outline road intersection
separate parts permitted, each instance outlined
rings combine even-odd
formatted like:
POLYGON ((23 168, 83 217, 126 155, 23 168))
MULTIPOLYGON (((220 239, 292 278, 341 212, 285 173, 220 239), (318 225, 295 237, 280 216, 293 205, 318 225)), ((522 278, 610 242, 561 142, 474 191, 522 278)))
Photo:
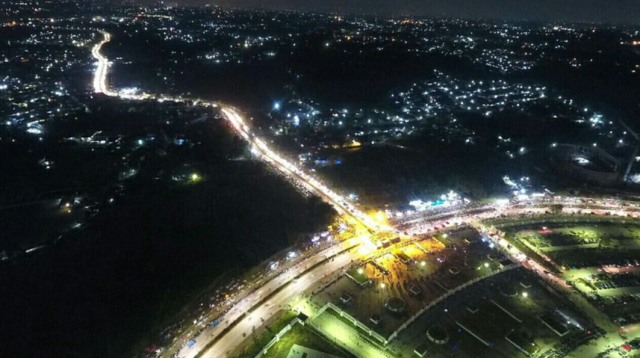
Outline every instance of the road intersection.
MULTIPOLYGON (((364 251, 355 249, 374 245, 371 238, 377 234, 388 232, 399 234, 398 230, 379 222, 359 209, 347 199, 270 147, 264 139, 259 138, 238 110, 233 107, 218 103, 198 100, 192 102, 205 107, 219 108, 223 116, 233 129, 249 146, 253 154, 286 177, 333 206, 338 213, 366 229, 369 233, 337 244, 307 257, 281 274, 264 283, 261 287, 235 302, 221 317, 217 317, 218 325, 203 330, 196 336, 182 336, 174 341, 175 346, 166 350, 164 356, 177 352, 177 357, 224 357, 256 327, 279 311, 301 293, 311 288, 325 277, 341 270, 353 263, 369 256, 376 247, 364 251), (195 339, 195 343, 190 345, 185 343, 195 339)), ((404 240, 411 240, 412 236, 436 231, 463 224, 474 226, 483 232, 489 230, 478 224, 479 220, 509 216, 514 217, 536 213, 544 213, 551 204, 564 205, 564 213, 569 214, 591 209, 594 205, 589 203, 591 198, 556 198, 549 200, 532 199, 528 204, 516 203, 498 206, 490 204, 468 210, 458 209, 444 216, 412 218, 410 222, 403 222, 404 240)), ((97 62, 93 80, 93 92, 128 100, 146 100, 186 102, 184 98, 177 97, 122 93, 109 89, 107 81, 110 61, 101 53, 102 47, 111 40, 111 34, 103 32, 103 39, 92 48, 92 54, 97 62)), ((640 214, 635 208, 623 208, 620 204, 607 208, 603 202, 601 207, 592 210, 595 214, 616 216, 629 215, 638 218, 640 214)), ((526 256, 512 247, 508 247, 502 238, 492 237, 515 261, 526 262, 526 256)), ((541 274, 544 270, 535 263, 530 263, 526 266, 560 287, 569 288, 557 277, 541 274)), ((601 322, 610 329, 609 323, 601 322)))

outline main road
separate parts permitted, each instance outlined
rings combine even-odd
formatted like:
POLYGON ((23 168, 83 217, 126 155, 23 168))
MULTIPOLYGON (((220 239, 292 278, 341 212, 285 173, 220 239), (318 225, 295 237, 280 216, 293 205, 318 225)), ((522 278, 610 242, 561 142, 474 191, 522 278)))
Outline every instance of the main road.
POLYGON ((224 116, 234 129, 244 140, 250 144, 252 152, 264 161, 301 185, 314 194, 319 196, 326 202, 330 204, 342 215, 350 217, 354 219, 372 232, 391 231, 391 228, 378 222, 358 209, 344 197, 336 193, 319 180, 310 175, 305 171, 286 159, 271 148, 261 139, 251 132, 250 127, 236 109, 230 106, 225 106, 221 110, 224 116))
MULTIPOLYGON (((369 235, 364 235, 356 239, 348 240, 305 259, 285 273, 274 278, 266 283, 259 289, 240 300, 218 320, 223 322, 213 329, 206 329, 196 337, 196 343, 193 347, 182 346, 178 356, 193 357, 208 346, 205 355, 212 357, 224 356, 229 349, 243 339, 248 327, 258 325, 258 318, 267 319, 294 296, 305 290, 324 276, 340 270, 357 257, 354 252, 348 251, 336 256, 348 247, 363 244, 370 244, 369 235), (267 302, 263 302, 273 291, 279 291, 267 302), (215 344, 209 347, 209 342, 216 340, 215 344), (305 271, 318 264, 319 265, 308 272, 305 271), (290 284, 295 277, 300 278, 290 284), (253 314, 245 314, 251 309, 253 314), (232 325, 231 330, 225 330, 232 325)), ((250 127, 236 109, 230 106, 223 106, 220 111, 235 130, 250 146, 253 153, 275 169, 330 204, 341 214, 352 218, 372 232, 391 229, 377 222, 352 205, 347 199, 331 190, 324 184, 279 154, 253 133, 250 127)), ((166 96, 157 97, 149 95, 125 94, 111 90, 107 82, 109 61, 101 52, 103 46, 111 40, 111 34, 103 32, 103 39, 92 48, 92 55, 97 61, 93 82, 93 91, 108 96, 131 100, 150 100, 182 102, 186 99, 166 96)), ((197 101, 200 105, 211 107, 219 107, 215 102, 197 101)), ((176 344, 184 344, 185 337, 179 337, 176 344)))
POLYGON ((306 259, 282 274, 272 279, 259 289, 250 294, 241 300, 223 316, 222 321, 217 327, 203 330, 195 339, 196 343, 191 347, 184 345, 177 356, 182 357, 193 357, 199 353, 205 352, 200 356, 215 358, 224 357, 251 333, 253 327, 258 328, 267 320, 283 308, 295 297, 335 272, 339 272, 358 257, 353 248, 357 244, 357 240, 347 240, 306 259), (217 339, 211 346, 210 342, 217 339))
MULTIPOLYGON (((340 214, 354 219, 372 232, 393 230, 387 226, 377 222, 351 204, 347 198, 338 194, 329 188, 323 183, 306 172, 285 158, 267 145, 264 140, 256 136, 238 110, 231 106, 223 106, 221 111, 226 120, 231 124, 234 129, 251 147, 252 153, 294 181, 333 206, 340 214)), ((97 61, 93 82, 93 89, 95 93, 101 93, 108 96, 132 100, 156 99, 160 101, 171 101, 184 102, 184 98, 165 96, 157 97, 146 94, 134 94, 118 92, 109 89, 107 81, 109 66, 109 61, 101 52, 102 47, 111 40, 111 34, 103 32, 103 39, 92 48, 92 55, 97 61)), ((218 103, 205 101, 195 101, 203 106, 218 107, 218 103)))

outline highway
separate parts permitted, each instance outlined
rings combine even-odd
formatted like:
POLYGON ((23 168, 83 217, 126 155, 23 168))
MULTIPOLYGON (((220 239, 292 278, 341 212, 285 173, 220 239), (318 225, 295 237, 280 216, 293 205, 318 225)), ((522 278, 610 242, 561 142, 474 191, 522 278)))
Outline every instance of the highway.
POLYGON ((271 280, 258 290, 242 299, 228 312, 223 317, 223 322, 213 329, 205 329, 196 339, 196 344, 192 347, 183 346, 178 355, 180 357, 193 357, 202 351, 208 343, 219 336, 222 331, 235 322, 235 326, 228 331, 203 353, 202 357, 223 357, 235 346, 249 336, 254 326, 258 328, 262 323, 261 318, 267 320, 284 307, 296 296, 308 289, 326 276, 339 271, 357 258, 357 254, 352 250, 339 254, 338 253, 357 243, 358 240, 348 240, 306 259, 283 274, 271 280), (277 289, 281 289, 266 301, 256 306, 277 289), (329 257, 334 257, 317 266, 312 267, 329 257), (241 316, 251 309, 251 313, 241 316), (298 279, 294 278, 299 275, 298 279))
MULTIPOLYGON (((222 114, 235 130, 250 146, 253 153, 272 167, 330 204, 341 214, 354 219, 372 232, 383 231, 392 231, 390 227, 377 222, 350 203, 348 199, 336 193, 321 182, 285 158, 267 145, 265 141, 255 135, 246 121, 240 114, 238 110, 230 106, 226 106, 221 109, 222 114)), ((108 96, 131 100, 138 100, 155 99, 159 101, 169 101, 182 102, 186 99, 167 96, 158 97, 145 94, 125 94, 108 89, 107 77, 109 66, 109 61, 101 52, 102 47, 111 40, 111 34, 103 32, 104 39, 92 47, 92 55, 97 60, 97 64, 93 80, 93 88, 95 93, 101 93, 108 96)), ((197 104, 209 107, 218 107, 217 103, 198 100, 197 104)))
MULTIPOLYGON (((354 245, 371 245, 371 235, 365 235, 340 243, 306 258, 282 274, 275 277, 234 304, 219 320, 220 324, 213 328, 206 328, 196 337, 179 337, 174 343, 180 347, 173 347, 165 352, 179 351, 178 357, 194 357, 199 354, 205 357, 223 357, 250 334, 253 327, 258 327, 286 305, 291 299, 317 284, 323 278, 340 271, 354 261, 362 258, 362 254, 352 250, 337 254, 354 245), (196 339, 195 345, 187 348, 186 341, 196 339), (264 301, 273 291, 278 291, 274 296, 264 301), (206 348, 215 339, 214 344, 206 348)), ((265 141, 256 136, 238 110, 230 106, 222 106, 221 112, 226 121, 233 127, 234 131, 248 143, 253 154, 276 170, 333 206, 338 213, 352 218, 373 233, 396 231, 389 226, 379 223, 358 209, 346 199, 269 147, 265 141)), ((591 204, 585 204, 583 200, 594 201, 589 198, 562 198, 557 200, 524 204, 511 203, 501 207, 491 204, 474 208, 468 212, 464 210, 456 210, 444 217, 413 217, 406 230, 411 236, 438 230, 457 224, 477 224, 478 219, 496 218, 502 215, 515 216, 536 212, 543 212, 552 204, 563 204, 565 214, 586 210, 618 217, 632 211, 634 218, 639 216, 636 206, 620 209, 621 204, 611 205, 610 209, 594 209, 591 204)), ((111 40, 111 34, 103 32, 103 39, 93 47, 91 52, 97 63, 93 80, 93 92, 128 100, 148 100, 186 102, 184 98, 165 96, 154 96, 146 94, 125 94, 109 89, 107 81, 110 61, 101 53, 102 47, 111 40)), ((514 258, 521 262, 527 259, 522 253, 506 249, 514 258)), ((193 101, 199 105, 209 107, 218 107, 217 102, 193 101)), ((562 285, 558 277, 552 278, 541 276, 562 285)), ((534 265, 534 270, 540 274, 543 269, 534 265)), ((505 245, 503 240, 497 240, 498 244, 505 245)), ((603 206, 610 205, 602 201, 603 206)))
MULTIPOLYGON (((249 335, 252 326, 260 326, 259 317, 266 319, 277 312, 281 305, 288 303, 292 298, 313 286, 319 278, 336 272, 347 266, 351 261, 362 259, 362 255, 358 255, 353 250, 342 255, 333 262, 328 262, 305 274, 295 283, 287 287, 263 304, 256 307, 254 313, 241 319, 234 328, 205 352, 204 357, 223 357, 235 345, 245 339, 242 333, 249 335)), ((477 227, 482 231, 489 231, 477 223, 479 219, 485 219, 496 218, 502 215, 517 217, 524 214, 542 214, 549 208, 544 207, 505 207, 499 210, 489 210, 480 215, 459 216, 447 219, 451 224, 443 228, 447 229, 456 224, 467 224, 477 227)), ((514 247, 507 248, 507 242, 496 236, 492 237, 514 261, 522 263, 526 268, 530 269, 559 289, 576 296, 561 278, 553 274, 545 274, 545 269, 539 264, 534 261, 526 261, 526 256, 514 247)), ((312 266, 311 262, 317 262, 322 261, 317 256, 325 256, 323 252, 307 259, 288 272, 286 277, 275 279, 266 284, 267 291, 262 290, 258 291, 259 295, 254 298, 248 298, 247 302, 254 303, 259 302, 274 287, 285 285, 307 267, 312 266)), ((196 353, 223 330, 219 329, 215 331, 206 330, 196 338, 197 342, 193 348, 182 347, 179 357, 193 357, 196 353)), ((231 323, 249 308, 243 302, 239 311, 233 311, 233 315, 225 315, 225 320, 229 319, 231 323)), ((427 222, 430 232, 443 229, 441 221, 427 222)), ((592 305, 580 298, 576 298, 583 308, 590 312, 594 309, 592 305)), ((616 210, 607 211, 598 209, 595 214, 603 216, 622 213, 616 210)), ((606 324, 607 319, 598 313, 599 320, 604 327, 611 328, 610 323, 606 324)), ((340 243, 343 248, 361 240, 356 238, 351 244, 340 243)), ((578 209, 566 209, 567 213, 571 213, 578 209)), ((416 234, 427 232, 424 230, 415 230, 416 234)))
MULTIPOLYGON (((218 357, 243 339, 242 335, 251 324, 258 324, 252 321, 254 314, 242 317, 245 312, 252 308, 266 320, 292 297, 306 289, 324 275, 337 271, 356 258, 353 254, 344 254, 322 265, 303 275, 293 284, 286 286, 295 277, 302 274, 310 267, 342 250, 346 247, 369 241, 369 237, 365 236, 343 242, 320 253, 307 258, 284 274, 278 276, 264 284, 261 288, 239 301, 218 320, 223 322, 213 329, 203 331, 196 339, 196 344, 190 348, 184 345, 178 355, 182 357, 193 357, 235 321, 236 326, 229 331, 206 352, 207 356, 218 357), (261 301, 272 292, 284 287, 269 303, 254 307, 255 304, 261 301)), ((253 153, 275 169, 309 190, 333 206, 339 213, 353 218, 371 231, 387 229, 357 209, 344 198, 331 190, 327 186, 300 169, 267 146, 264 141, 253 134, 245 121, 234 107, 225 107, 221 109, 224 116, 234 129, 251 147, 253 153)), ((92 55, 97 61, 93 82, 93 92, 129 100, 141 100, 156 99, 160 101, 170 101, 183 102, 185 99, 166 96, 157 97, 146 95, 123 94, 109 89, 107 81, 109 61, 101 52, 102 47, 111 40, 111 34, 103 32, 103 39, 92 48, 92 55)), ((216 102, 196 101, 201 105, 209 107, 217 107, 216 102)), ((185 344, 188 337, 180 337, 176 344, 185 344)))
POLYGON ((102 93, 108 96, 118 96, 118 94, 109 90, 107 86, 107 78, 109 63, 108 59, 101 54, 101 48, 107 43, 111 41, 111 36, 109 33, 103 32, 103 40, 96 44, 92 49, 92 53, 93 57, 97 60, 96 69, 94 74, 93 83, 93 89, 95 93, 102 93))
POLYGON ((224 116, 234 129, 244 140, 250 144, 253 153, 279 171, 297 182, 312 193, 319 196, 326 202, 332 205, 340 214, 351 217, 368 229, 373 232, 388 231, 393 231, 390 227, 381 224, 359 210, 344 197, 336 193, 330 189, 324 184, 284 158, 266 145, 264 141, 253 134, 243 117, 233 107, 227 106, 221 109, 224 116))

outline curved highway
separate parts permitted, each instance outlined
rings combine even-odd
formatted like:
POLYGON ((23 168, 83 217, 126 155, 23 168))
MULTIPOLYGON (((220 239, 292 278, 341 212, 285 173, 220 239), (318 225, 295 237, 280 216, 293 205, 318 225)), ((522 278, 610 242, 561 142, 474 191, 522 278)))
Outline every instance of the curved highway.
MULTIPOLYGON (((390 227, 377 222, 359 210, 344 197, 336 193, 321 182, 277 153, 251 131, 250 127, 236 109, 230 106, 225 106, 221 110, 224 117, 233 127, 236 132, 251 146, 252 152, 277 170, 298 183, 314 194, 319 196, 334 207, 341 214, 351 217, 371 231, 392 231, 390 227)), ((108 96, 132 100, 140 100, 157 98, 147 94, 124 94, 108 89, 107 78, 109 66, 109 61, 101 52, 102 47, 111 40, 111 34, 103 32, 104 39, 92 47, 92 55, 97 60, 97 64, 93 80, 93 88, 95 93, 101 93, 108 96)), ((167 100, 182 102, 186 99, 166 96, 156 97, 161 101, 167 100)), ((205 106, 218 107, 217 103, 202 101, 196 101, 201 105, 205 106)))
MULTIPOLYGON (((267 282, 259 289, 239 301, 219 319, 222 323, 215 328, 203 331, 196 339, 196 344, 190 348, 184 345, 186 337, 177 338, 176 344, 183 345, 178 355, 184 357, 193 357, 216 338, 217 342, 206 351, 206 356, 219 357, 225 354, 231 346, 241 341, 255 313, 263 313, 261 318, 267 319, 292 297, 310 287, 319 277, 339 270, 356 258, 353 252, 347 252, 330 260, 306 273, 307 269, 343 250, 347 247, 370 241, 368 235, 341 243, 313 256, 307 258, 284 274, 278 276, 267 282), (257 306, 263 299, 276 290, 281 290, 270 300, 271 304, 265 302, 257 306), (225 333, 223 337, 217 338, 230 325, 235 326, 225 333), (295 283, 287 286, 295 276, 301 276, 295 283), (243 316, 251 308, 254 314, 243 316)), ((371 231, 390 230, 390 228, 376 222, 349 203, 346 199, 332 191, 324 184, 303 171, 268 147, 263 140, 255 136, 237 110, 232 107, 225 107, 221 109, 225 118, 242 138, 250 144, 253 153, 268 164, 298 183, 330 204, 341 214, 351 217, 371 231)), ((93 91, 108 96, 131 100, 141 100, 152 99, 182 102, 185 99, 166 96, 156 97, 148 95, 123 94, 109 89, 107 81, 109 61, 101 52, 102 47, 111 40, 111 34, 103 32, 103 39, 92 48, 92 55, 97 61, 93 82, 93 91)), ((198 101, 201 106, 217 107, 217 103, 198 101)))
MULTIPOLYGON (((258 289, 242 298, 218 319, 221 323, 216 327, 204 329, 197 337, 189 336, 179 337, 165 353, 178 351, 178 357, 223 357, 250 334, 254 326, 258 327, 281 309, 295 297, 324 279, 348 266, 351 262, 361 259, 362 255, 349 248, 362 244, 371 244, 369 234, 345 241, 305 258, 285 272, 273 278, 258 289), (185 342, 193 338, 197 342, 189 348, 185 342)), ((606 208, 594 208, 589 202, 592 198, 556 198, 551 201, 533 201, 523 204, 509 204, 505 206, 486 205, 468 210, 454 210, 445 219, 430 217, 415 218, 405 230, 412 235, 422 234, 457 224, 468 224, 478 226, 478 219, 483 219, 544 212, 550 204, 562 204, 566 214, 589 210, 596 214, 640 217, 637 204, 628 202, 607 207, 607 201, 597 204, 606 208)), ((277 153, 253 133, 244 119, 236 109, 230 106, 220 108, 224 117, 238 134, 249 144, 253 153, 275 169, 332 205, 340 214, 353 218, 371 232, 389 231, 394 229, 377 222, 356 208, 345 198, 331 190, 324 184, 277 153)), ((107 80, 109 61, 101 52, 102 47, 111 40, 111 34, 103 32, 103 39, 92 48, 92 54, 97 62, 93 80, 93 92, 129 100, 140 100, 151 99, 184 102, 183 98, 118 93, 108 88, 107 80)), ((524 262, 527 257, 510 246, 506 251, 517 261, 524 262)), ((196 101, 200 106, 217 107, 218 103, 196 101)), ((497 237, 492 237, 501 246, 506 246, 505 241, 497 237)), ((542 271, 541 267, 526 265, 538 272, 542 271)))

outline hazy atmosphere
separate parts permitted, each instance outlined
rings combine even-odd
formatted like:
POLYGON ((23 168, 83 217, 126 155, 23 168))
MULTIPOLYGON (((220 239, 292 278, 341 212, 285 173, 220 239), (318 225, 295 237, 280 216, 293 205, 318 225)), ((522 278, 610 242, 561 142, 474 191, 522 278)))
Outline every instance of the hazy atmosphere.
POLYGON ((341 12, 359 14, 453 17, 519 20, 567 21, 630 23, 640 24, 640 7, 637 1, 633 0, 484 0, 399 0, 395 1, 373 0, 217 0, 211 1, 189 0, 165 1, 166 4, 207 5, 205 4, 243 8, 254 8, 286 10, 341 12))

